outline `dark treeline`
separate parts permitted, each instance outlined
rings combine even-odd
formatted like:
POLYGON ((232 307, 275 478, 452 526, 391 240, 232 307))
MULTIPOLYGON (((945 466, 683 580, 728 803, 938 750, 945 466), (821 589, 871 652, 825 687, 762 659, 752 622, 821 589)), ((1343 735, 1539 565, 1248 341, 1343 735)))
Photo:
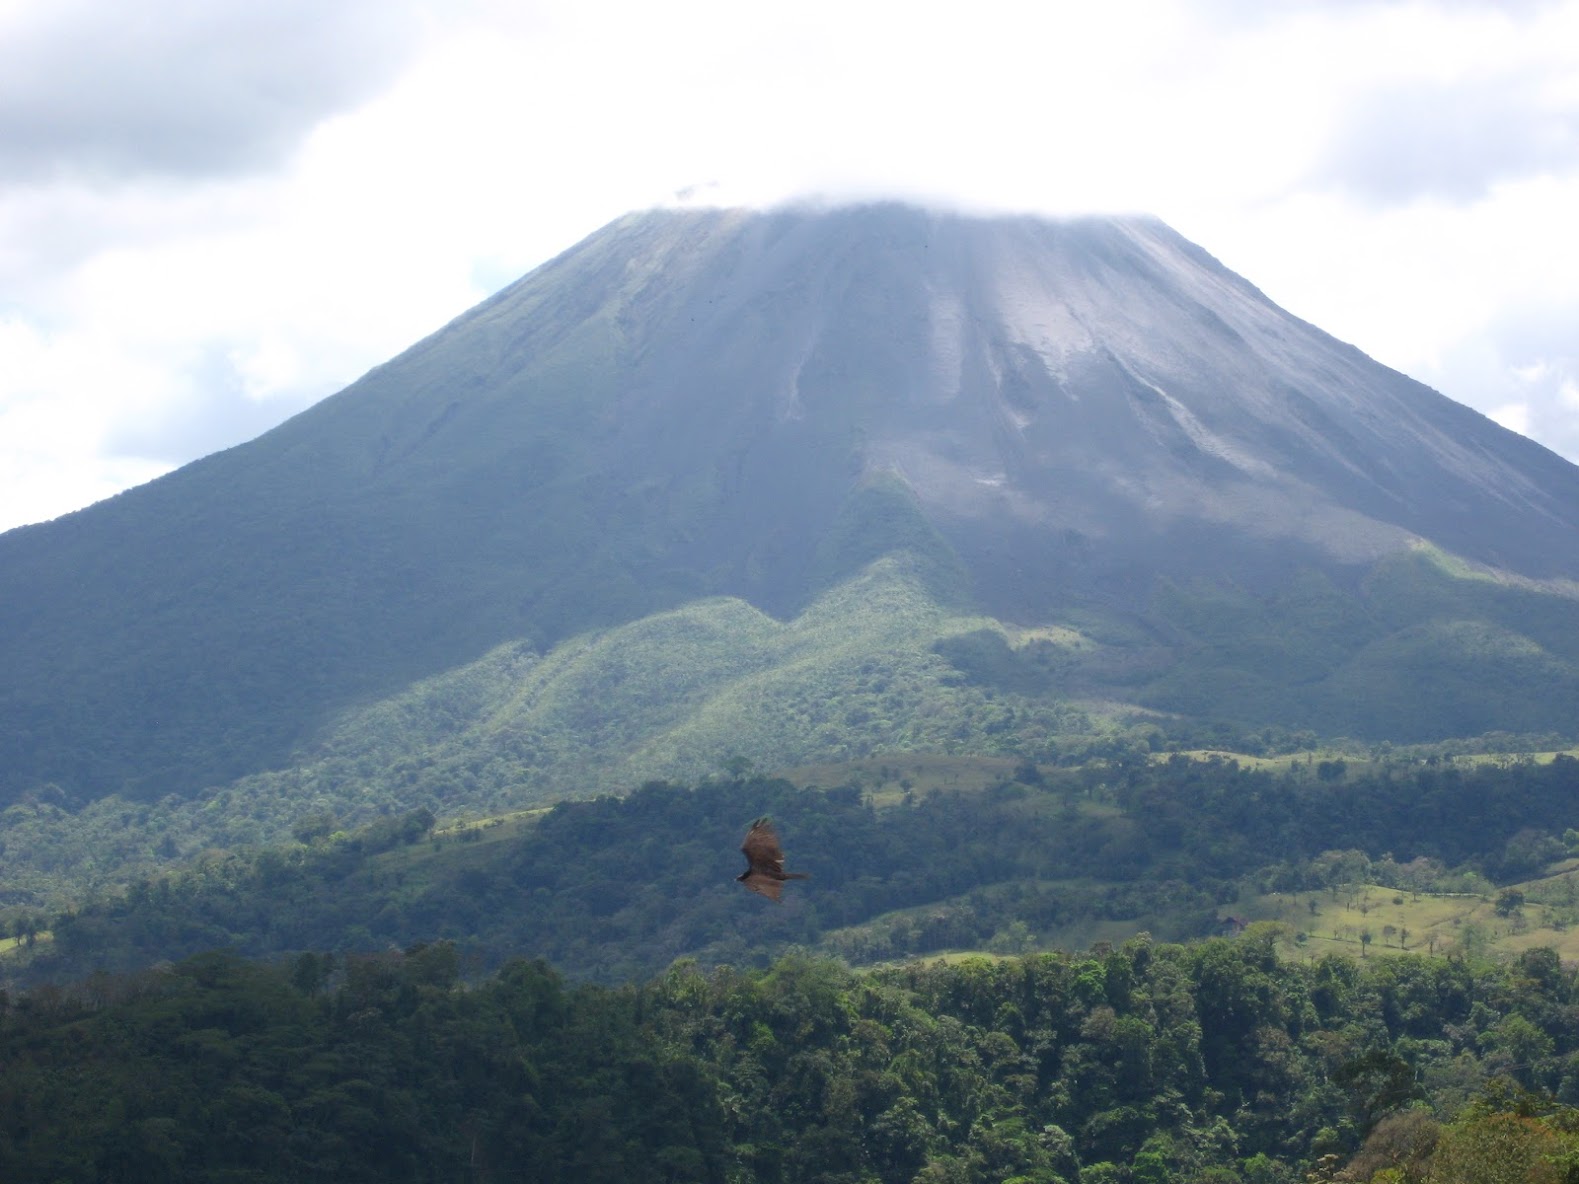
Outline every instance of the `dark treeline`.
POLYGON ((1226 767, 1232 762, 1198 762, 1175 756, 1162 767, 1128 766, 1102 780, 1114 787, 1117 802, 1135 819, 1141 835, 1131 862, 1148 865, 1171 847, 1180 871, 1187 873, 1197 860, 1236 870, 1277 860, 1301 860, 1326 850, 1351 848, 1401 859, 1431 858, 1450 866, 1471 864, 1494 881, 1529 874, 1561 852, 1561 847, 1535 842, 1533 832, 1555 838, 1579 822, 1579 760, 1561 754, 1548 763, 1508 758, 1496 764, 1431 760, 1353 771, 1337 760, 1279 773, 1226 767))
POLYGON ((988 891, 1006 881, 1032 885, 1039 877, 1101 876, 1119 818, 1109 806, 1097 811, 1018 785, 983 794, 936 794, 911 805, 875 811, 854 788, 807 792, 778 780, 714 781, 690 789, 654 783, 623 797, 561 804, 515 837, 493 842, 487 830, 429 838, 430 814, 389 820, 370 832, 207 862, 182 874, 136 883, 130 890, 49 920, 53 938, 10 972, 20 981, 62 980, 100 969, 125 970, 222 946, 253 956, 312 949, 377 950, 421 941, 453 940, 473 969, 485 969, 516 953, 544 957, 569 974, 613 982, 655 973, 682 955, 749 965, 791 945, 813 946, 827 933, 900 908, 965 897, 977 907, 947 909, 893 952, 973 944, 989 936, 1009 906, 1040 926, 1077 914, 1131 916, 1162 899, 1188 914, 1187 930, 1205 933, 1213 923, 1214 892, 1172 882, 1147 883, 1143 891, 1019 892, 1012 903, 988 891), (794 866, 813 878, 792 888, 783 907, 747 897, 733 879, 745 866, 738 848, 749 821, 762 813, 776 818, 794 866))
POLYGON ((1579 1149, 1568 1104, 1579 1099, 1579 987, 1549 949, 1500 965, 1415 957, 1280 964, 1269 939, 1253 934, 1184 947, 1136 939, 1120 948, 855 973, 836 963, 791 954, 760 970, 702 969, 687 961, 642 984, 571 986, 542 963, 513 962, 471 986, 461 981, 457 951, 446 943, 379 955, 304 955, 267 964, 215 952, 157 970, 0 997, 0 1179, 91 1181, 667 1182, 921 1184, 1285 1184, 1350 1163, 1351 1180, 1563 1180, 1579 1149), (1479 1155, 1508 1172, 1495 1178, 1464 1169, 1479 1155))
POLYGON ((395 818, 354 834, 212 861, 30 925, 54 934, 7 968, 15 981, 63 980, 103 968, 122 971, 227 945, 253 957, 312 949, 377 950, 452 939, 475 971, 520 954, 543 957, 574 977, 614 982, 655 973, 681 955, 750 966, 789 946, 824 946, 857 961, 875 961, 941 949, 980 947, 1008 924, 1043 933, 1094 918, 1138 921, 1169 940, 1206 934, 1245 884, 1297 891, 1330 882, 1337 866, 1323 852, 1352 851, 1508 879, 1529 874, 1566 851, 1560 836, 1579 821, 1579 760, 1495 765, 1421 765, 1355 773, 1332 762, 1276 773, 1177 758, 1164 763, 1114 762, 1067 770, 1022 769, 1019 780, 978 794, 939 794, 876 810, 851 788, 809 793, 775 780, 715 781, 689 789, 655 783, 624 797, 561 804, 519 835, 491 842, 485 830, 434 838, 426 811, 395 818), (813 878, 792 888, 783 907, 740 899, 738 845, 746 823, 762 812, 777 817, 793 865, 813 878))

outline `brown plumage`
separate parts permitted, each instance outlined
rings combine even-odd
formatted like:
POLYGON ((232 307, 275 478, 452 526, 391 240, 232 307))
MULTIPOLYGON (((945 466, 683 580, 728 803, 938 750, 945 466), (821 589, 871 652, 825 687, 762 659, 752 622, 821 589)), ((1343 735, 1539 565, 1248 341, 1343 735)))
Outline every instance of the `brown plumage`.
POLYGON ((788 873, 783 870, 784 855, 775 831, 767 818, 759 818, 753 823, 742 844, 741 851, 746 856, 749 867, 736 879, 749 889, 779 902, 783 881, 809 878, 805 873, 788 873))

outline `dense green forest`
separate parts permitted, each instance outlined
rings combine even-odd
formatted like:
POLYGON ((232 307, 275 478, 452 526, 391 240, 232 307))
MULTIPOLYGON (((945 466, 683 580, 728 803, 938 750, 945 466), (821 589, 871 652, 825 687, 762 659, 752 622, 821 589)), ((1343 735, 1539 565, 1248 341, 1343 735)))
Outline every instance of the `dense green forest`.
POLYGON ((211 856, 53 914, 11 910, 0 1005, 0 1179, 55 1181, 667 1181, 973 1184, 1240 1184, 1573 1181, 1579 1168, 1579 977, 1546 947, 1496 959, 1466 942, 1443 955, 1283 957, 1277 926, 1212 937, 1246 892, 1328 895, 1359 878, 1413 894, 1468 888, 1484 895, 1565 860, 1579 839, 1579 760, 1302 760, 1275 767, 1127 751, 1068 767, 1024 763, 984 790, 809 788, 745 774, 635 791, 442 830, 420 808, 347 830, 325 813, 301 818, 293 844, 211 856), (742 830, 760 812, 776 818, 792 868, 811 873, 776 905, 736 886, 742 830), (1114 921, 1151 933, 1070 953, 1014 953, 1114 921), (919 962, 915 956, 964 947, 1002 952, 919 962))
POLYGON ((572 986, 542 963, 516 961, 469 985, 448 943, 368 956, 304 955, 265 964, 218 952, 131 976, 98 975, 70 989, 38 988, 0 1001, 0 1178, 21 1181, 494 1181, 922 1184, 1281 1184, 1305 1179, 1375 1181, 1565 1181, 1579 1166, 1579 984, 1548 949, 1501 964, 1412 956, 1282 963, 1263 934, 1181 946, 1137 938, 1119 948, 853 972, 836 962, 791 953, 756 971, 680 962, 658 977, 617 987, 572 986))
POLYGON ((1300 762, 1279 770, 1178 756, 1159 763, 1136 756, 1061 769, 1030 765, 981 792, 906 794, 881 807, 853 787, 807 791, 775 778, 715 779, 690 787, 654 783, 625 796, 564 803, 535 816, 435 833, 433 814, 417 810, 347 833, 325 817, 305 818, 292 845, 213 857, 54 914, 19 909, 5 917, 12 930, 53 935, 0 960, 0 970, 17 981, 66 980, 100 968, 123 971, 225 945, 254 956, 309 950, 371 951, 450 939, 470 966, 483 971, 516 954, 544 957, 572 977, 616 982, 659 972, 680 956, 748 966, 791 947, 817 948, 860 965, 946 949, 1023 949, 1070 942, 1118 921, 1169 940, 1211 935, 1244 893, 1321 891, 1363 878, 1417 891, 1489 887, 1530 877, 1569 854, 1569 832, 1579 820, 1579 760, 1421 763, 1350 768, 1341 761, 1300 762), (812 878, 791 887, 782 906, 740 897, 738 843, 751 818, 775 816, 794 866, 812 878))

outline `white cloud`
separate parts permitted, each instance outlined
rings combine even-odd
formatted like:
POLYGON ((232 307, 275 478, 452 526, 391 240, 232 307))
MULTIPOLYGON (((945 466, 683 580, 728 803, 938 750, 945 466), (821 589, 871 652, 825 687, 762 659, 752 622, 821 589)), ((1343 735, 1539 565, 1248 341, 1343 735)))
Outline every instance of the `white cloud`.
POLYGON ((0 176, 15 178, 73 176, 100 179, 157 174, 197 176, 270 168, 286 159, 301 135, 324 116, 382 88, 416 45, 426 22, 410 0, 344 0, 329 6, 306 0, 273 0, 268 4, 142 0, 133 5, 82 0, 50 0, 0 8, 0 176))
POLYGON ((1498 182, 1571 168, 1579 149, 1579 108, 1548 100, 1534 79, 1521 75, 1482 79, 1470 85, 1431 82, 1391 88, 1361 96, 1347 113, 1334 150, 1322 171, 1366 200, 1388 205, 1435 197, 1456 203, 1482 200, 1498 182))
POLYGON ((16 320, 0 320, 0 433, 5 513, 10 525, 53 517, 157 476, 169 467, 154 461, 104 455, 104 438, 115 418, 140 405, 146 407, 162 383, 162 374, 130 359, 108 359, 83 338, 70 333, 48 335, 16 320))
POLYGON ((1530 409, 1528 403, 1514 402, 1494 408, 1488 413, 1490 418, 1503 427, 1520 434, 1526 433, 1529 427, 1530 409))

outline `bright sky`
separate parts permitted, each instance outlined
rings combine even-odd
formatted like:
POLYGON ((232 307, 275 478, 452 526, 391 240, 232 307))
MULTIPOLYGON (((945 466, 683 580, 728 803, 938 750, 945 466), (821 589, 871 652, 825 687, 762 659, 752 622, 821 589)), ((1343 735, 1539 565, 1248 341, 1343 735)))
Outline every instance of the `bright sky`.
POLYGON ((767 202, 794 196, 922 198, 986 210, 1155 213, 1289 310, 1575 461, 1579 447, 1579 0, 1290 0, 932 1, 672 0, 0 0, 0 529, 59 515, 251 437, 341 387, 608 220, 692 189, 711 202, 767 202))

